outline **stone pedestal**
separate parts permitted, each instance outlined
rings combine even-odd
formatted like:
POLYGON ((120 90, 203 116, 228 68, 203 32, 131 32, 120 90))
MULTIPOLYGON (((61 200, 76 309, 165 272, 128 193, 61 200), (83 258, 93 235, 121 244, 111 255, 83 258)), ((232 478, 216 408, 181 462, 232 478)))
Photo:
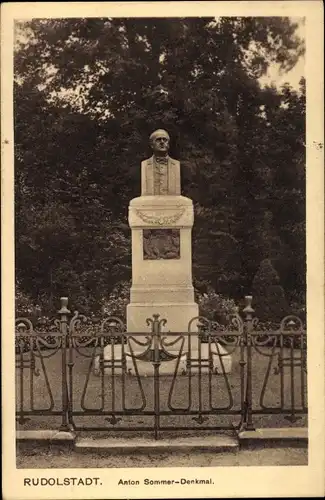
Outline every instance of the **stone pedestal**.
MULTIPOLYGON (((137 334, 136 338, 141 341, 145 341, 145 335, 152 331, 152 324, 147 325, 146 320, 156 315, 168 322, 160 326, 162 334, 170 332, 185 334, 188 330, 190 321, 199 315, 198 305, 194 302, 194 290, 192 282, 192 229, 194 220, 192 200, 180 195, 147 195, 132 199, 129 206, 129 222, 132 232, 132 286, 130 292, 130 302, 127 307, 127 333, 144 333, 143 337, 137 334)), ((194 321, 191 325, 191 359, 198 359, 198 338, 196 325, 194 321)), ((160 374, 173 375, 176 367, 176 361, 163 361, 160 366, 160 374)), ((137 361, 137 365, 140 375, 153 375, 153 366, 151 362, 137 361)), ((186 374, 188 346, 185 343, 177 374, 186 374)), ((228 374, 231 370, 231 358, 223 347, 219 345, 219 351, 223 356, 224 371, 228 374)), ((218 353, 212 352, 213 370, 217 373, 223 373, 218 353)), ((127 372, 132 375, 135 371, 131 357, 126 355, 127 372)), ((201 345, 201 360, 208 360, 208 345, 201 345)), ((111 349, 109 345, 104 351, 104 360, 111 361, 111 349)), ((180 346, 175 345, 168 348, 169 352, 177 354, 180 346)), ((120 347, 116 347, 115 359, 121 357, 120 347)), ((198 368, 194 366, 191 370, 193 374, 198 373, 198 368)), ((138 355, 144 350, 134 349, 134 353, 138 355)), ((207 372, 207 362, 201 372, 207 372)), ((104 370, 107 374, 111 373, 110 369, 104 370)), ((98 359, 95 364, 98 373, 98 359)))
POLYGON ((198 307, 194 300, 194 291, 192 283, 192 272, 191 235, 193 223, 193 205, 191 199, 181 196, 165 195, 167 196, 142 196, 131 200, 129 207, 129 222, 132 232, 132 285, 130 293, 130 303, 127 307, 127 331, 132 332, 151 331, 146 325, 146 319, 151 318, 154 313, 167 320, 165 331, 178 332, 187 332, 188 324, 193 317, 198 316, 198 307))

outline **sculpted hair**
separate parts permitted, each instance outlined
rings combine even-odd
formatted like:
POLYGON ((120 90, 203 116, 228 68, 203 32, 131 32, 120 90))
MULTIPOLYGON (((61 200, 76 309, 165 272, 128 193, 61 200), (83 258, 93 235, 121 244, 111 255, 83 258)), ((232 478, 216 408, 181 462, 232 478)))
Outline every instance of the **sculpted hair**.
POLYGON ((167 131, 163 129, 157 129, 151 134, 149 138, 150 144, 151 144, 155 137, 159 135, 163 135, 169 138, 167 139, 170 140, 170 137, 167 131))

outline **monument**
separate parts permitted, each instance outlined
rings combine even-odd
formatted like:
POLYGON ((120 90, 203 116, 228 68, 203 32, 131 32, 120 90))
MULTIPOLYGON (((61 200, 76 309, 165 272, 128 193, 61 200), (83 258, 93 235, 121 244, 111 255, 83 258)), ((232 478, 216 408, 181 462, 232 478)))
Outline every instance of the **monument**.
POLYGON ((163 130, 157 130, 149 136, 153 154, 150 158, 141 163, 141 196, 131 200, 129 207, 129 223, 132 233, 132 286, 130 292, 130 303, 127 307, 127 332, 143 332, 146 324, 146 319, 156 313, 167 320, 166 331, 177 332, 187 332, 189 320, 198 315, 198 307, 194 300, 194 289, 192 283, 192 238, 191 234, 194 220, 192 200, 180 195, 180 163, 168 155, 170 139, 168 133, 163 130))
MULTIPOLYGON (((127 333, 143 333, 143 337, 136 336, 137 340, 147 342, 146 336, 151 332, 151 325, 147 325, 147 319, 156 314, 167 321, 161 331, 168 339, 168 333, 186 333, 191 320, 199 315, 198 306, 194 299, 194 290, 192 282, 192 230, 194 219, 193 200, 181 195, 180 162, 169 156, 170 136, 165 130, 158 129, 150 135, 150 144, 154 155, 141 163, 141 196, 130 200, 128 219, 132 234, 132 284, 130 292, 130 302, 127 306, 127 333)), ((219 354, 222 354, 224 370, 228 373, 231 369, 231 357, 219 343, 217 348, 212 348, 213 368, 222 372, 219 354)), ((198 359, 198 334, 196 324, 194 321, 191 328, 191 359, 198 359)), ((152 375, 152 366, 150 362, 140 361, 138 368, 140 374, 152 375)), ((161 374, 174 374, 174 363, 169 361, 160 365, 161 374)), ((179 367, 179 372, 186 373, 188 350, 186 343, 179 367)), ((135 370, 130 354, 125 347, 129 374, 135 370)), ((201 343, 201 356, 203 360, 209 358, 208 345, 201 343)), ((108 345, 104 350, 104 359, 111 362, 112 350, 108 345)), ((121 355, 120 347, 116 346, 114 355, 117 360, 121 355)), ((141 352, 141 347, 135 343, 133 353, 141 352)), ((178 350, 177 344, 168 348, 169 351, 178 350)), ((95 373, 99 369, 98 358, 95 363, 95 373)))

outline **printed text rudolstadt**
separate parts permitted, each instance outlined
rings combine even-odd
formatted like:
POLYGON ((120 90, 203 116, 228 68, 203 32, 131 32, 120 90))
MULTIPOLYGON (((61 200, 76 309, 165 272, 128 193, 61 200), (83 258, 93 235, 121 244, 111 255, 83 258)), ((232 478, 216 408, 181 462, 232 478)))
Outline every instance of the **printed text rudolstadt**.
POLYGON ((24 486, 94 486, 103 485, 99 477, 66 477, 62 478, 48 477, 40 477, 36 478, 28 477, 30 478, 24 477, 24 486))

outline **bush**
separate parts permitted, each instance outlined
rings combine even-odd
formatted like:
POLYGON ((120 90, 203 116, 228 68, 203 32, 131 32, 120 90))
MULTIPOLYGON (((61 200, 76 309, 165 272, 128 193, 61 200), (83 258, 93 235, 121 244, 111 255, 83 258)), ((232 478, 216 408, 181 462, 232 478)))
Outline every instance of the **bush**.
POLYGON ((24 291, 22 289, 18 281, 15 288, 15 303, 16 317, 36 317, 40 315, 41 311, 41 306, 37 303, 24 291))
MULTIPOLYGON (((198 304, 200 315, 224 325, 228 323, 229 318, 235 311, 235 301, 225 297, 215 292, 211 285, 205 283, 204 287, 195 287, 195 299, 198 304)), ((108 316, 116 316, 126 323, 126 307, 130 300, 130 295, 131 281, 122 281, 117 284, 109 295, 100 302, 100 313, 87 311, 80 307, 79 308, 77 303, 75 308, 68 305, 72 313, 76 309, 82 314, 86 314, 91 323, 96 316, 97 322, 108 316)), ((17 315, 23 316, 34 317, 36 323, 40 318, 42 310, 43 313, 43 304, 34 304, 30 297, 17 288, 16 293, 16 309, 17 315)), ((54 309, 50 314, 55 315, 56 311, 54 309)))
POLYGON ((130 295, 131 281, 120 281, 114 288, 107 298, 103 299, 102 302, 101 311, 104 316, 117 316, 125 322, 126 320, 126 307, 130 300, 130 295))
POLYGON ((206 292, 201 292, 196 289, 195 293, 195 297, 199 307, 199 314, 213 321, 215 321, 222 325, 228 324, 230 316, 235 312, 236 305, 233 299, 230 299, 216 293, 212 287, 208 285, 206 292))
POLYGON ((293 292, 295 293, 291 293, 290 302, 290 308, 291 314, 298 316, 305 324, 306 320, 306 296, 304 292, 293 292))
POLYGON ((273 321, 277 322, 290 313, 289 307, 285 297, 284 290, 280 283, 280 280, 278 274, 274 268, 270 259, 264 259, 261 263, 254 278, 252 287, 253 291, 253 307, 255 311, 255 316, 262 322, 269 321, 273 321))

